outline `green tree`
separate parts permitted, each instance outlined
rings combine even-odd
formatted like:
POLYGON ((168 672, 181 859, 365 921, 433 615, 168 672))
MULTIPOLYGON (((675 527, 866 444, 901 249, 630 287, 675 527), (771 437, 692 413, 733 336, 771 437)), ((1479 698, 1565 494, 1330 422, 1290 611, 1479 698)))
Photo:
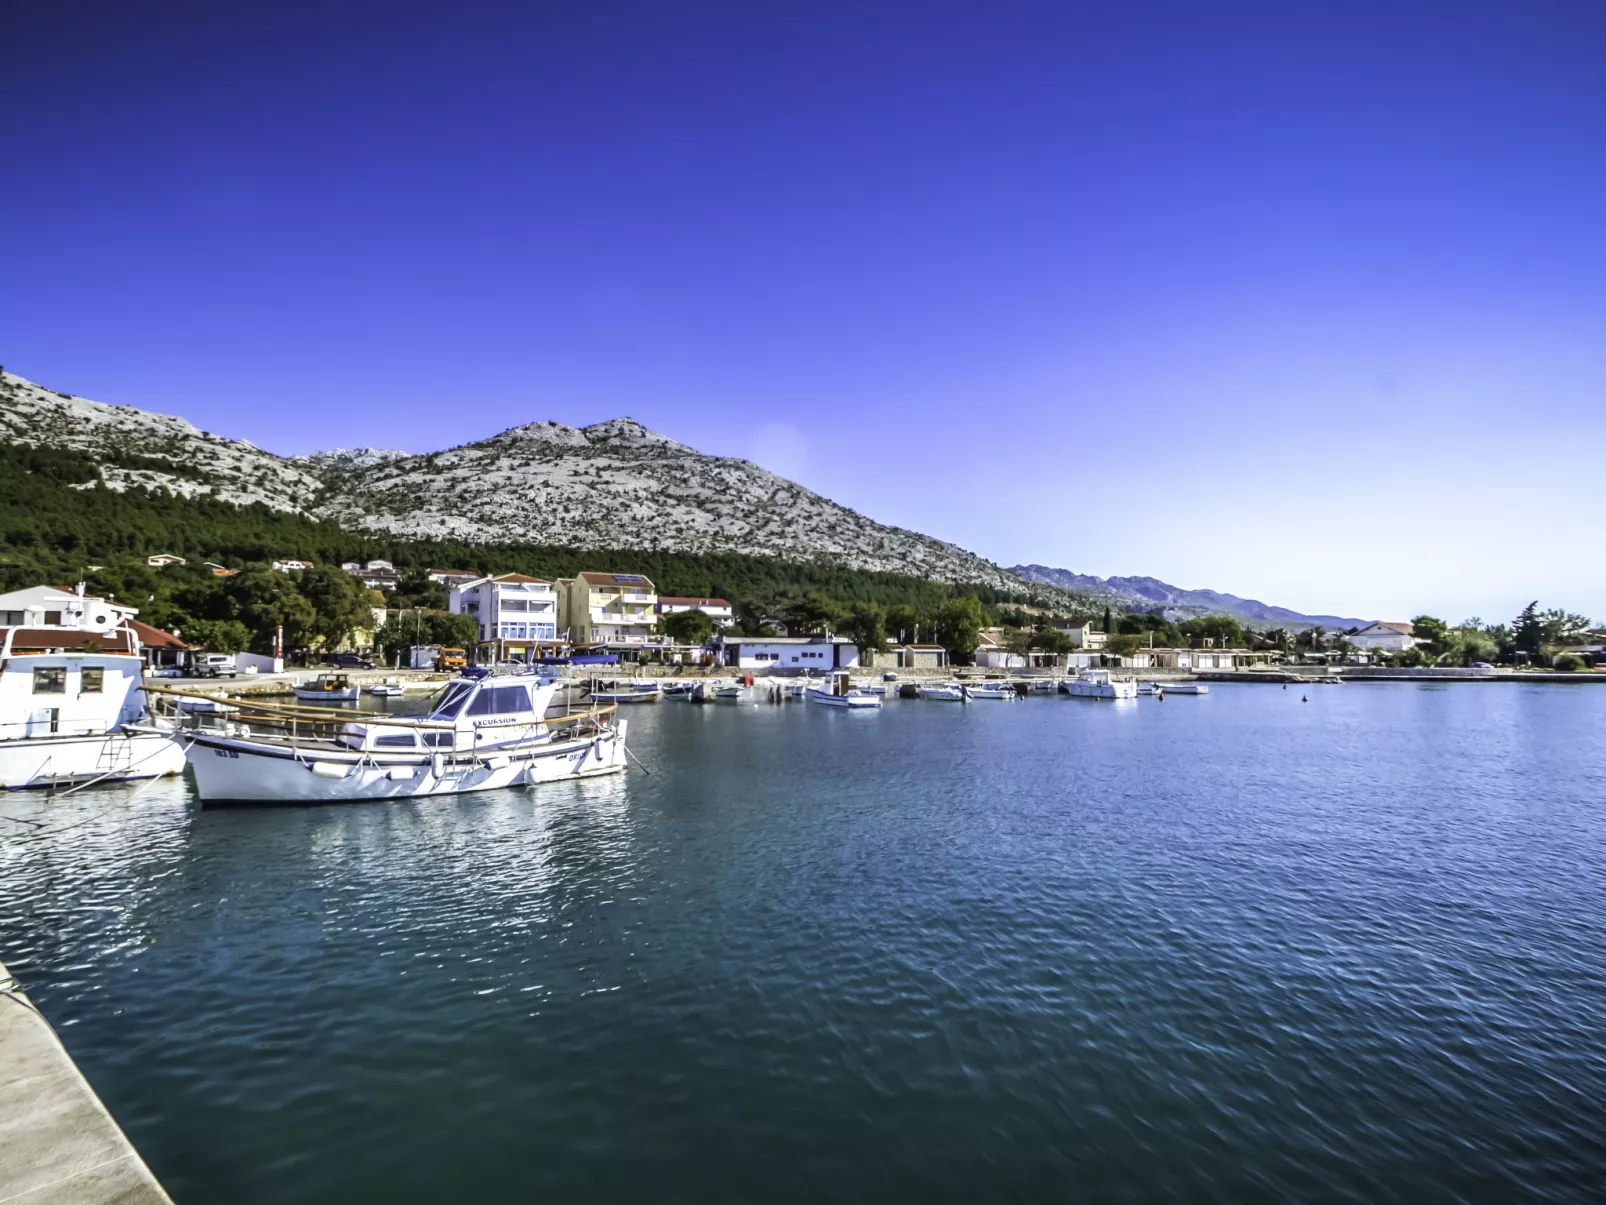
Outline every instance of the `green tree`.
POLYGON ((986 614, 979 600, 974 597, 965 597, 949 601, 937 613, 934 624, 936 640, 947 652, 951 661, 956 664, 969 664, 977 646, 980 629, 987 624, 986 614))
POLYGON ((1515 652, 1536 661, 1541 657, 1543 641, 1543 625, 1538 610, 1537 599, 1523 609, 1512 625, 1512 643, 1515 652))
POLYGON ((1068 653, 1074 646, 1070 637, 1063 632, 1050 627, 1041 627, 1033 633, 1033 646, 1039 650, 1058 656, 1068 653))
POLYGON ((1425 614, 1415 617, 1412 621, 1412 635, 1418 642, 1426 645, 1428 653, 1436 655, 1445 652, 1449 646, 1449 627, 1443 620, 1425 614))
POLYGON ((1177 626, 1182 636, 1189 641, 1213 640, 1217 647, 1243 647, 1246 640, 1242 627, 1233 617, 1225 615, 1213 615, 1186 620, 1177 626))
POLYGON ((907 643, 914 643, 918 641, 919 629, 925 626, 927 639, 931 638, 931 625, 924 619, 920 608, 910 604, 897 604, 887 610, 885 622, 887 632, 900 642, 907 643))
POLYGON ((1028 630, 1017 628, 1008 628, 1003 631, 1006 652, 1021 658, 1026 665, 1030 665, 1032 652, 1036 646, 1036 634, 1028 630))
POLYGON ((304 648, 312 637, 315 614, 312 606, 288 574, 261 567, 247 570, 228 580, 225 591, 235 615, 244 623, 251 635, 251 650, 260 653, 270 653, 276 626, 283 626, 286 649, 304 648))
POLYGON ((218 653, 235 654, 245 650, 250 640, 250 634, 244 624, 237 620, 216 620, 194 619, 182 626, 181 639, 191 646, 218 653))
POLYGON ((825 595, 816 593, 800 600, 792 601, 783 608, 781 618, 791 636, 823 634, 840 625, 846 614, 843 608, 825 595))
POLYGON ((1420 667, 1427 664, 1428 658, 1421 648, 1412 648, 1394 655, 1394 665, 1401 667, 1420 667))
POLYGON ((667 614, 663 620, 663 626, 666 633, 675 643, 683 645, 702 645, 711 637, 713 630, 713 621, 707 613, 699 609, 693 609, 667 614))
POLYGON ((1144 639, 1136 634, 1126 633, 1111 636, 1106 645, 1106 650, 1109 654, 1124 657, 1129 657, 1143 647, 1144 639))
POLYGON ((1583 672, 1592 668, 1584 658, 1576 654, 1568 652, 1557 655, 1552 662, 1552 668, 1560 672, 1583 672))
POLYGON ((1110 606, 1105 606, 1103 614, 1101 630, 1108 634, 1113 634, 1112 623, 1112 612, 1110 606))
POLYGON ((372 613, 375 603, 370 591, 359 579, 332 565, 319 565, 300 573, 297 587, 313 609, 312 635, 327 649, 333 649, 358 630, 374 627, 372 613))
POLYGON ((871 665, 870 654, 884 651, 886 642, 886 614, 883 609, 872 604, 855 604, 849 610, 840 628, 841 633, 853 641, 859 652, 861 664, 871 665))

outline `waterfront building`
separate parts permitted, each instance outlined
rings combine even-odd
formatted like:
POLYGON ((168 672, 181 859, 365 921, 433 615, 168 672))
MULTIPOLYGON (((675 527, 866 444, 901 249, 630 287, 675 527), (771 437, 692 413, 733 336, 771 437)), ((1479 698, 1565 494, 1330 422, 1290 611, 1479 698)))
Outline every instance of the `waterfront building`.
POLYGON ((450 592, 449 611, 473 616, 479 627, 479 639, 490 660, 528 660, 552 650, 559 642, 559 591, 552 581, 516 573, 476 578, 453 587, 450 592))
POLYGON ((692 610, 700 610, 709 615, 717 630, 731 626, 734 621, 732 604, 725 599, 714 598, 659 596, 656 605, 656 613, 661 616, 692 610))
POLYGON ((45 585, 0 594, 0 626, 19 627, 60 627, 99 632, 111 631, 138 614, 138 609, 85 594, 81 582, 76 591, 45 585))
POLYGON ((978 634, 978 644, 974 654, 974 662, 978 667, 1000 669, 1051 668, 1059 666, 1063 660, 1062 656, 1043 650, 1032 650, 1025 654, 1011 652, 1006 645, 1006 636, 1002 628, 982 629, 978 634))
POLYGON ((643 575, 583 571, 577 577, 558 580, 558 626, 575 646, 615 645, 643 645, 654 642, 658 600, 653 583, 643 575))
POLYGON ((857 667, 859 663, 859 649, 850 639, 837 636, 778 637, 773 636, 727 636, 723 642, 723 661, 728 666, 744 669, 764 669, 788 673, 823 672, 857 667))
POLYGON ((1128 668, 1172 669, 1192 672, 1249 668, 1254 665, 1269 663, 1272 654, 1264 651, 1257 652, 1244 648, 1216 648, 1208 639, 1202 648, 1143 648, 1121 658, 1109 658, 1121 661, 1128 668))
POLYGON ((185 655, 192 648, 175 635, 131 618, 126 623, 137 636, 141 654, 148 670, 182 667, 185 655))
POLYGON ((899 644, 890 640, 885 648, 868 654, 865 660, 869 663, 865 668, 884 669, 943 669, 949 667, 949 659, 946 651, 941 645, 930 643, 899 644))
POLYGON ((1346 638, 1350 644, 1363 651, 1402 652, 1415 647, 1417 642, 1413 634, 1413 625, 1408 622, 1388 622, 1378 621, 1365 626, 1346 638))
POLYGON ((1094 629, 1090 621, 1055 621, 1052 626, 1068 638, 1074 648, 1099 650, 1106 646, 1109 634, 1094 629))
POLYGON ((343 571, 358 578, 368 587, 381 590, 394 590, 397 584, 397 577, 393 564, 385 560, 371 560, 363 563, 353 562, 344 562, 341 567, 343 571))

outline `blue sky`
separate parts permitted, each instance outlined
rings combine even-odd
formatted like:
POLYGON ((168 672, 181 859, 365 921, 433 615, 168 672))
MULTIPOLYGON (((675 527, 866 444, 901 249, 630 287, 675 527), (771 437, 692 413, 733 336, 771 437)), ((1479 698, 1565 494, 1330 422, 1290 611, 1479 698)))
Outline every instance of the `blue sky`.
POLYGON ((542 417, 583 424, 625 413, 705 451, 748 456, 879 519, 945 537, 1005 564, 1028 559, 1101 574, 1140 573, 1310 610, 1395 618, 1426 611, 1502 619, 1533 597, 1606 619, 1598 546, 1606 409, 1606 5, 1525 0, 1521 3, 993 5, 510 4, 38 6, 7 23, 8 70, 0 76, 0 363, 49 387, 173 413, 286 453, 360 443, 428 451, 542 417))

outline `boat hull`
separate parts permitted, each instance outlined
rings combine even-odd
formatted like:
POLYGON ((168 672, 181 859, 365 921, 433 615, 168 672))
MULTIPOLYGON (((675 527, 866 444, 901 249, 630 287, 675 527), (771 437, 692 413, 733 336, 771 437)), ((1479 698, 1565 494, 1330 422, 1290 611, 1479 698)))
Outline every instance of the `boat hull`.
POLYGON ((1137 698, 1137 688, 1135 683, 1127 682, 1095 683, 1071 681, 1062 685, 1061 692, 1072 697, 1108 700, 1131 698, 1137 698))
POLYGON ((294 688, 294 694, 298 700, 320 703, 335 702, 348 702, 357 700, 359 693, 356 686, 348 689, 327 691, 317 690, 305 690, 301 688, 294 688))
POLYGON ((186 754, 171 732, 146 730, 92 735, 26 738, 0 742, 0 789, 38 789, 97 779, 115 781, 151 778, 182 773, 186 754))
POLYGON ((547 742, 521 750, 452 755, 387 757, 370 754, 303 751, 227 735, 195 734, 187 755, 203 805, 362 802, 457 794, 612 774, 626 769, 625 725, 622 721, 616 731, 605 731, 588 738, 547 742))
POLYGON ((882 699, 872 695, 834 695, 824 691, 810 689, 807 696, 812 702, 820 705, 858 710, 874 710, 882 707, 882 699))

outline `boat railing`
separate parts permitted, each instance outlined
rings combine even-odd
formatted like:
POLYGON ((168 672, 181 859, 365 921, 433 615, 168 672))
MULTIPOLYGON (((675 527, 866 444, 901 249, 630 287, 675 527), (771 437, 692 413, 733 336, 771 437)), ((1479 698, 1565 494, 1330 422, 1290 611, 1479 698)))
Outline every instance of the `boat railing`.
MULTIPOLYGON (((140 688, 150 697, 154 711, 184 727, 222 727, 225 731, 249 729, 253 734, 273 732, 297 740, 341 740, 351 723, 417 731, 460 732, 494 732, 498 729, 460 730, 454 720, 431 720, 425 716, 270 701, 224 693, 211 694, 185 689, 146 684, 140 688), (180 705, 184 699, 201 700, 223 709, 204 712, 185 709, 180 705)), ((544 726, 552 737, 584 737, 606 730, 618 707, 611 704, 582 711, 519 720, 520 726, 544 726)))

